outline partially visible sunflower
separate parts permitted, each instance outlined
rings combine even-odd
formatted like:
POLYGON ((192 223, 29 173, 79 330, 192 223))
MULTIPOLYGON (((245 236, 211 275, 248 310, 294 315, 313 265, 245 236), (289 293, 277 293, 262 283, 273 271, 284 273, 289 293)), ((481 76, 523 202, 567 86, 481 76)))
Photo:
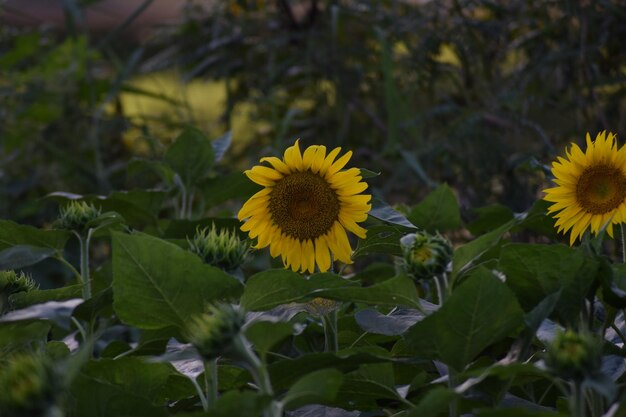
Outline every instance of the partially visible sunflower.
POLYGON ((367 231, 356 223, 365 221, 370 208, 371 195, 360 194, 368 187, 362 180, 360 169, 352 168, 341 171, 352 156, 351 150, 337 159, 342 148, 336 148, 327 153, 325 146, 311 145, 301 153, 298 140, 294 145, 286 149, 282 160, 276 157, 265 157, 259 161, 269 163, 272 167, 258 165, 244 172, 251 180, 265 187, 246 202, 238 213, 239 220, 248 219, 240 229, 249 233, 250 238, 258 238, 257 248, 270 247, 271 257, 281 256, 285 266, 297 271, 313 273, 316 264, 321 272, 328 271, 331 265, 331 256, 345 263, 352 263, 351 256, 352 249, 347 237, 346 230, 364 239, 367 231))
POLYGON ((606 226, 607 233, 613 238, 613 225, 626 221, 626 147, 617 148, 615 134, 604 131, 598 134, 593 143, 589 134, 586 135, 587 148, 584 154, 577 144, 572 144, 570 150, 566 152, 567 158, 559 157, 552 165, 552 172, 555 178, 556 187, 545 189, 545 200, 554 203, 548 210, 557 220, 555 224, 560 232, 565 233, 571 229, 570 246, 590 227, 592 233, 597 234, 606 226))

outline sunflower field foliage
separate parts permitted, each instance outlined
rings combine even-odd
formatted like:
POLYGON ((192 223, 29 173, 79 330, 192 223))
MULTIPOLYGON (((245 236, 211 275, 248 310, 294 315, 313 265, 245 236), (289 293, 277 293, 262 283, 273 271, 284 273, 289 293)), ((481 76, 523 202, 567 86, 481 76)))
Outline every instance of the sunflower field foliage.
POLYGON ((626 47, 626 7, 619 1, 544 1, 246 0, 186 1, 180 22, 159 24, 146 38, 127 33, 156 2, 148 0, 104 33, 90 27, 88 16, 101 1, 59 1, 65 27, 27 26, 11 21, 13 2, 0 2, 0 417, 626 417, 626 47))

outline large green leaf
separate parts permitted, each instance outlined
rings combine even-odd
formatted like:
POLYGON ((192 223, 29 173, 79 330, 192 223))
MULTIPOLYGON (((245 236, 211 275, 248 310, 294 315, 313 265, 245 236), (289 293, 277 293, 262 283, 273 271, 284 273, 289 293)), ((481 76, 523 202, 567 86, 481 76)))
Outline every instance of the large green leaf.
POLYGON ((404 336, 408 345, 417 355, 440 360, 459 371, 472 361, 484 349, 490 345, 501 340, 523 323, 523 312, 511 290, 488 270, 483 268, 478 268, 458 287, 454 291, 450 297, 439 310, 410 328, 404 336))
POLYGON ((254 275, 248 279, 241 301, 241 305, 248 310, 253 311, 257 311, 268 310, 276 306, 302 300, 308 295, 317 290, 346 286, 355 286, 356 284, 350 281, 344 279, 337 275, 328 273, 311 275, 308 279, 301 275, 292 271, 283 269, 275 269, 261 272, 254 275))
POLYGON ((62 230, 43 230, 30 226, 22 225, 6 220, 0 220, 0 250, 19 245, 27 245, 36 247, 60 250, 65 246, 65 243, 69 237, 69 232, 62 230))
POLYGON ((36 247, 28 245, 17 245, 0 251, 0 270, 20 269, 40 262, 55 255, 57 251, 57 249, 36 247))
POLYGON ((417 290, 412 280, 404 275, 400 275, 368 287, 342 287, 327 289, 322 289, 314 291, 312 295, 348 302, 356 302, 370 304, 374 305, 405 306, 420 308, 417 290))
POLYGON ((355 258, 370 254, 388 254, 398 256, 402 255, 400 243, 400 239, 407 233, 406 229, 396 226, 386 225, 375 225, 368 228, 366 238, 358 240, 357 247, 352 256, 355 258))
POLYGON ((511 229, 518 221, 514 219, 504 224, 496 229, 477 238, 470 242, 455 249, 452 265, 452 274, 453 278, 462 272, 466 271, 477 263, 477 260, 487 251, 499 243, 503 235, 511 229))
POLYGON ((311 372, 294 383, 286 394, 283 400, 286 409, 293 409, 308 404, 327 404, 332 402, 335 398, 343 381, 343 374, 335 369, 324 369, 311 372))
POLYGON ((430 232, 443 231, 460 228, 461 224, 460 211, 458 203, 455 196, 450 187, 446 184, 442 184, 428 195, 425 199, 412 209, 408 216, 408 220, 415 225, 430 232))
POLYGON ((205 203, 209 208, 223 202, 234 198, 247 199, 263 187, 251 181, 241 172, 236 172, 231 174, 208 179, 202 182, 200 186, 204 196, 205 203))
POLYGON ((163 363, 147 363, 137 358, 127 357, 116 360, 102 359, 86 363, 81 369, 71 387, 71 394, 73 399, 74 415, 89 417, 94 416, 100 417, 122 415, 147 417, 167 415, 165 404, 162 391, 167 385, 170 376, 177 374, 171 365, 163 363))
POLYGON ((192 127, 188 127, 181 133, 167 151, 164 158, 165 162, 180 176, 185 186, 189 187, 197 182, 204 176, 205 176, 213 165, 215 156, 213 148, 209 139, 200 131, 192 127))
POLYGON ((14 294, 9 297, 10 304, 13 309, 21 309, 36 304, 44 303, 50 301, 59 301, 82 297, 82 284, 76 284, 60 288, 45 290, 34 290, 27 292, 21 292, 14 294))
POLYGON ((573 323, 578 320, 578 314, 583 306, 585 298, 594 280, 599 264, 595 259, 585 256, 583 249, 574 249, 564 245, 516 244, 509 244, 502 247, 498 268, 507 276, 507 285, 514 291, 524 308, 529 309, 536 305, 547 296, 561 289, 561 296, 556 308, 563 318, 573 323))
POLYGON ((311 275, 308 279, 296 273, 286 270, 270 270, 256 274, 248 279, 241 301, 243 307, 252 311, 268 310, 278 305, 302 301, 315 297, 320 297, 349 302, 360 302, 369 304, 420 307, 416 289, 412 281, 406 276, 397 276, 368 287, 360 287, 357 283, 329 273, 311 275))
POLYGON ((123 322, 145 329, 155 329, 170 326, 184 327, 190 316, 202 312, 207 302, 232 298, 241 292, 241 285, 237 280, 218 269, 204 264, 197 256, 161 239, 142 234, 130 235, 113 233, 113 279, 114 309, 123 322))
POLYGON ((41 320, 41 321, 26 320, 17 322, 0 322, 0 352, 7 353, 10 351, 26 348, 32 345, 36 346, 41 345, 46 342, 47 336, 51 326, 50 322, 41 320))

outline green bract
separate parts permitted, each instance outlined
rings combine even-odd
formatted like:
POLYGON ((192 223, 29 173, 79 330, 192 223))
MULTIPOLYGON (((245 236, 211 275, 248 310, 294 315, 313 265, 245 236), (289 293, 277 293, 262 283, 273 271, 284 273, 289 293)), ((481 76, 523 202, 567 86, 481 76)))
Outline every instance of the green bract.
POLYGON ((572 330, 557 333, 556 337, 548 347, 546 358, 546 365, 552 372, 563 379, 576 380, 581 380, 598 372, 601 366, 602 349, 601 340, 589 332, 576 332, 572 330))
POLYGON ((223 229, 218 231, 214 223, 210 228, 197 229, 196 233, 192 239, 188 239, 190 250, 196 254, 208 264, 222 268, 226 270, 233 270, 241 266, 244 262, 250 247, 248 241, 242 241, 234 231, 227 230, 223 229))
POLYGON ((0 415, 10 417, 51 417, 64 415, 58 410, 56 395, 59 387, 59 380, 53 369, 53 364, 47 359, 41 356, 29 354, 21 354, 8 358, 6 362, 0 365, 0 415))
POLYGON ((220 303, 213 305, 209 305, 206 312, 192 318, 186 330, 189 340, 196 348, 202 357, 206 359, 211 359, 232 353, 235 340, 239 335, 244 323, 245 315, 239 307, 228 304, 220 303))
POLYGON ((82 201, 71 201, 66 205, 60 208, 59 217, 56 222, 56 226, 59 228, 81 232, 87 229, 90 223, 97 219, 101 214, 101 210, 93 205, 82 201))
POLYGON ((450 241, 438 234, 432 235, 426 232, 419 232, 406 235, 400 239, 402 251, 402 264, 404 271, 416 280, 429 279, 445 271, 447 266, 452 259, 453 249, 450 241))

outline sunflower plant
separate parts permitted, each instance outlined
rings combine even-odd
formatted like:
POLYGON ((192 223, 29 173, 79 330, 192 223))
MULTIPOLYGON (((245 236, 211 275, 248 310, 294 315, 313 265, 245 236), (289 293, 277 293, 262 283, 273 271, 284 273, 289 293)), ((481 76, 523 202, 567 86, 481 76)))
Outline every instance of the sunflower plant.
MULTIPOLYGON (((552 165, 555 185, 522 214, 499 205, 472 210, 459 204, 459 190, 446 184, 435 186, 420 200, 393 208, 376 195, 385 176, 349 165, 353 152, 297 140, 285 148, 254 156, 260 162, 236 171, 211 159, 210 166, 181 150, 198 139, 185 139, 166 155, 198 193, 185 199, 193 208, 181 216, 182 193, 165 176, 144 190, 117 192, 98 197, 69 195, 84 202, 60 207, 67 228, 35 227, 0 219, 0 256, 7 282, 21 284, 3 293, 0 323, 0 382, 7 387, 0 396, 0 415, 65 416, 233 416, 254 417, 353 416, 483 416, 540 415, 600 417, 626 411, 623 404, 625 375, 622 354, 626 331, 622 310, 626 307, 624 266, 614 252, 622 242, 601 239, 623 222, 625 153, 613 133, 600 133, 583 148, 572 144, 552 165), (80 236, 94 219, 103 219, 100 210, 116 214, 116 227, 95 228, 86 247, 69 238, 77 225, 80 236), (56 285, 35 285, 52 270, 63 281, 56 285), (576 243, 588 230, 594 235, 594 245, 576 243), (89 277, 92 293, 83 292, 84 277, 89 277), (570 234, 567 245, 555 231, 570 234), (16 374, 22 382, 12 387, 16 374)), ((68 199, 68 193, 56 193, 53 199, 68 199)), ((204 137, 210 147, 214 153, 218 146, 204 137)))

